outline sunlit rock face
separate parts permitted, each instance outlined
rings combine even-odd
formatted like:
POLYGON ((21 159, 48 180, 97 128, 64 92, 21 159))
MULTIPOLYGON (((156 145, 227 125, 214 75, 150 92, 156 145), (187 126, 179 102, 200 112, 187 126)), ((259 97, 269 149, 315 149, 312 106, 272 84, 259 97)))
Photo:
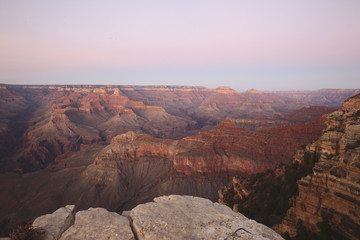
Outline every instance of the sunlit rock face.
POLYGON ((359 209, 360 197, 360 95, 357 95, 345 101, 342 107, 337 111, 328 116, 327 121, 327 127, 321 137, 314 143, 306 147, 306 154, 298 161, 306 161, 306 157, 315 156, 319 159, 314 168, 312 174, 298 181, 299 191, 299 195, 288 212, 286 217, 283 222, 282 227, 283 232, 288 231, 291 235, 295 235, 296 226, 298 221, 301 220, 304 226, 315 232, 320 231, 319 223, 327 220, 330 225, 335 239, 357 239, 360 235, 360 213, 359 209))

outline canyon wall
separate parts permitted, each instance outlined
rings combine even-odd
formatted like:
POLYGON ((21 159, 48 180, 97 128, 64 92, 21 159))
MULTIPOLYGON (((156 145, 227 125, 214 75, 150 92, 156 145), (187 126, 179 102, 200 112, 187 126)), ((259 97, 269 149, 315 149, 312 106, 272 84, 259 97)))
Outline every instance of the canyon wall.
POLYGON ((288 212, 282 224, 278 230, 282 232, 288 231, 291 236, 295 236, 300 219, 302 224, 309 230, 315 232, 321 231, 321 227, 325 223, 329 225, 333 239, 358 239, 360 235, 360 167, 360 94, 346 100, 341 108, 327 117, 327 127, 322 135, 317 141, 312 144, 307 146, 305 152, 294 160, 299 161, 308 161, 309 157, 316 156, 318 161, 313 169, 313 174, 307 176, 298 181, 299 193, 288 212))

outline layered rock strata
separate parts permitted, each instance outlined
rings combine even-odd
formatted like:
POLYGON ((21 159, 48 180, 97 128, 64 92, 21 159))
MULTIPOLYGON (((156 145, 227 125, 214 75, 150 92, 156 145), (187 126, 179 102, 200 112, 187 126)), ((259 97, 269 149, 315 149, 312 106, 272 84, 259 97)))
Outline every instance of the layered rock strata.
POLYGON ((214 128, 208 131, 201 132, 195 135, 178 140, 162 139, 132 132, 117 136, 113 138, 110 145, 103 149, 95 160, 94 165, 102 167, 119 167, 129 162, 133 162, 139 159, 167 159, 171 161, 173 165, 172 169, 176 174, 191 175, 204 175, 224 173, 233 174, 248 174, 261 172, 274 167, 281 163, 289 163, 292 156, 299 147, 312 141, 321 134, 323 126, 323 119, 303 124, 277 127, 255 132, 236 127, 232 121, 228 120, 223 121, 214 128))
MULTIPOLYGON (((173 195, 155 198, 153 202, 139 205, 129 212, 124 212, 122 216, 113 212, 109 212, 102 208, 91 208, 87 210, 77 212, 75 216, 75 221, 58 239, 129 239, 230 239, 255 239, 259 240, 264 239, 282 239, 278 234, 269 228, 252 220, 248 219, 239 213, 235 213, 229 208, 199 197, 173 195)), ((55 225, 64 225, 62 219, 51 216, 57 212, 39 218, 43 219, 45 218, 53 220, 55 225)), ((45 231, 46 235, 45 240, 52 239, 48 237, 50 232, 54 230, 45 225, 41 226, 45 231)), ((39 221, 37 218, 34 223, 39 221)))
MULTIPOLYGON (((168 86, 101 86, 75 85, 41 86, 1 85, 0 92, 0 137, 0 172, 30 172, 48 167, 51 163, 56 162, 58 156, 80 151, 82 144, 89 145, 107 143, 116 135, 132 131, 148 134, 155 137, 177 139, 196 134, 200 130, 208 130, 227 118, 231 119, 240 127, 250 130, 257 130, 287 124, 300 123, 317 119, 322 113, 328 113, 332 109, 320 108, 309 108, 305 102, 271 93, 252 90, 240 93, 228 87, 220 87, 216 89, 210 89, 202 87, 168 86), (301 113, 290 113, 304 107, 301 113)), ((335 103, 340 104, 339 99, 334 95, 335 103)), ((342 95, 352 94, 348 91, 342 95)))
POLYGON ((325 222, 329 224, 332 230, 332 235, 334 239, 358 239, 360 235, 360 128, 360 94, 347 100, 339 110, 328 116, 326 129, 320 138, 312 144, 307 146, 303 155, 297 157, 296 161, 308 161, 308 157, 315 156, 319 159, 314 168, 312 174, 298 181, 299 190, 299 194, 287 214, 282 225, 277 229, 281 232, 288 231, 292 237, 295 235, 297 226, 300 220, 307 229, 316 232, 320 231, 320 223, 325 222))

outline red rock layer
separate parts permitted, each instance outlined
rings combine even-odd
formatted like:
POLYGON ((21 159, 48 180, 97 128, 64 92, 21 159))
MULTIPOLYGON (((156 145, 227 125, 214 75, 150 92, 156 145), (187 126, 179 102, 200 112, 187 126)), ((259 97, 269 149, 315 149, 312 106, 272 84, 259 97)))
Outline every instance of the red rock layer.
POLYGON ((176 174, 193 175, 204 175, 224 173, 233 174, 249 174, 263 171, 274 167, 280 163, 288 163, 296 150, 302 145, 310 142, 320 135, 324 125, 322 120, 315 121, 310 123, 272 128, 268 130, 255 132, 245 130, 237 127, 229 120, 225 120, 212 130, 201 132, 196 135, 178 140, 171 140, 159 139, 131 132, 115 137, 109 146, 105 148, 95 161, 95 165, 110 167, 114 167, 143 158, 165 158, 173 161, 173 170, 176 174))
POLYGON ((182 153, 174 158, 174 168, 176 172, 184 174, 212 174, 222 172, 248 174, 259 172, 272 168, 281 163, 288 163, 297 149, 303 144, 311 142, 321 134, 324 125, 322 120, 304 124, 284 126, 277 127, 262 131, 249 131, 237 127, 229 120, 225 120, 215 128, 206 132, 202 132, 192 137, 188 137, 178 142, 182 145, 191 142, 197 147, 186 153, 182 153))

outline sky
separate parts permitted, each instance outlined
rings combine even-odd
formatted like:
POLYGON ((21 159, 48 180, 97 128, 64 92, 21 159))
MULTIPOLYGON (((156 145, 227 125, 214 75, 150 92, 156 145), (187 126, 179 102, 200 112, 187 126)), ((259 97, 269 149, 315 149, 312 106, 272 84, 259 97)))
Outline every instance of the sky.
POLYGON ((360 0, 303 0, 299 1, 279 0, 140 0, 0 0, 0 83, 13 84, 89 84, 124 85, 192 85, 213 88, 220 86, 229 86, 239 91, 253 88, 261 90, 312 90, 324 88, 360 88, 360 0))

